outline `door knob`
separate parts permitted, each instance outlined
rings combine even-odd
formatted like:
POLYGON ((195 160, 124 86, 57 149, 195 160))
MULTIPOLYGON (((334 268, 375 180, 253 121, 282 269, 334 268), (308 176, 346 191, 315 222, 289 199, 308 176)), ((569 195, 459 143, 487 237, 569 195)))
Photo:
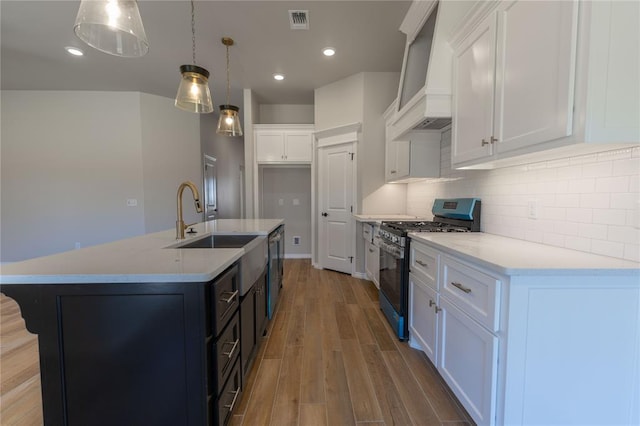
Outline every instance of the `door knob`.
POLYGON ((324 212, 323 212, 320 214, 324 217, 327 217, 328 215, 328 213, 324 212))

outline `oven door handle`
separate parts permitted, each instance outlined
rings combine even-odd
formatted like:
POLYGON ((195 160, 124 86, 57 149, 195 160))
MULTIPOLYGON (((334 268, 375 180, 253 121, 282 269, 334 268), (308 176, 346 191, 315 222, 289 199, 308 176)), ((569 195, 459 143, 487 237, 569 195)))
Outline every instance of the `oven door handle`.
POLYGON ((396 258, 397 259, 404 259, 404 250, 400 247, 389 244, 380 240, 379 241, 379 245, 380 249, 396 258))

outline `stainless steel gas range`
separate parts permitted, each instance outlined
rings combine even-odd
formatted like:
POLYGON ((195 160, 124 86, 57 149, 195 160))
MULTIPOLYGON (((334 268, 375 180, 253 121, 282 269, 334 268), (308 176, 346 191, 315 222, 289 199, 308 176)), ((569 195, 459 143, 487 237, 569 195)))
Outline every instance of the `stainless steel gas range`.
POLYGON ((380 263, 380 307, 400 340, 408 339, 408 296, 410 239, 407 233, 412 232, 480 232, 480 221, 481 201, 476 198, 457 198, 455 199, 435 199, 432 210, 434 221, 420 221, 382 222, 379 233, 379 244, 381 252, 380 263))

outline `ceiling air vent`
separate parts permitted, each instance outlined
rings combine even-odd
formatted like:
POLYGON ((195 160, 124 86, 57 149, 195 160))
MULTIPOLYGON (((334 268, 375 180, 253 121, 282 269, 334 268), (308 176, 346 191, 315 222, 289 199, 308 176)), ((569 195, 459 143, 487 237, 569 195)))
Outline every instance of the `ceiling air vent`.
POLYGON ((309 30, 308 10, 289 10, 289 16, 290 26, 292 30, 309 30))

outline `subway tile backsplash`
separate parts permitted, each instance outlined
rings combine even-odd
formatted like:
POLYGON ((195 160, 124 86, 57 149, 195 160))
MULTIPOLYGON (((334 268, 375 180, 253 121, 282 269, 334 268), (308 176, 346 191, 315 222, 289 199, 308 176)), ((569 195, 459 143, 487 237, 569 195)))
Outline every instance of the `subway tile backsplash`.
POLYGON ((493 170, 452 170, 450 163, 451 147, 450 132, 445 132, 441 144, 441 179, 408 184, 407 195, 407 215, 430 216, 434 198, 457 197, 479 197, 482 201, 482 228, 483 232, 626 259, 640 261, 640 147, 625 149, 493 170))

